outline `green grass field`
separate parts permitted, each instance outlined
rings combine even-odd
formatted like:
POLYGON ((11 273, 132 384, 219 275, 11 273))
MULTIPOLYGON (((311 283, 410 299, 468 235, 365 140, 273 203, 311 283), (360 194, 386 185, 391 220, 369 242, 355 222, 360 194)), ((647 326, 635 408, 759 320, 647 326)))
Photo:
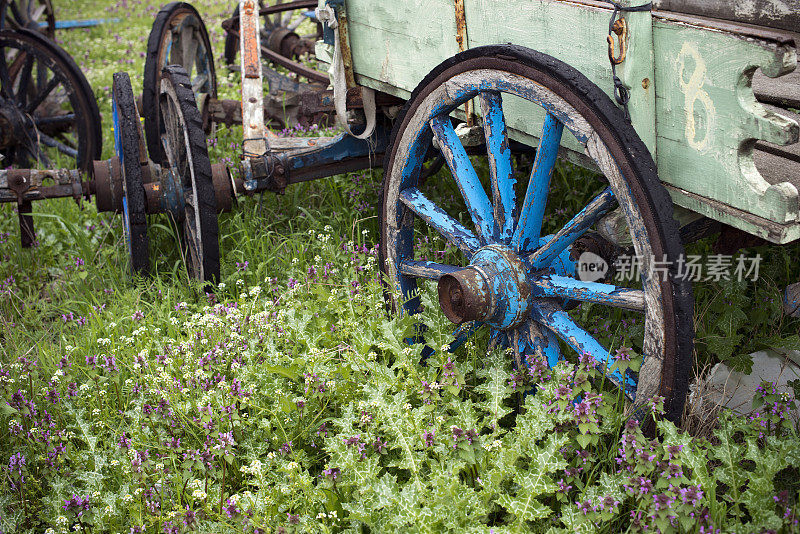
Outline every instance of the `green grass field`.
MULTIPOLYGON (((148 222, 154 276, 131 280, 119 215, 97 213, 92 204, 56 199, 34 204, 38 247, 21 250, 15 205, 0 205, 0 521, 1 532, 435 532, 600 531, 725 532, 797 531, 800 454, 796 429, 787 421, 788 400, 766 388, 758 400, 765 408, 752 420, 725 417, 714 434, 694 438, 660 421, 658 441, 651 441, 621 416, 619 396, 575 377, 596 378, 595 368, 574 362, 538 374, 538 394, 521 396, 534 374, 514 374, 509 358, 498 350, 488 355, 478 339, 452 355, 438 350, 424 366, 419 363, 421 346, 404 343, 415 331, 409 318, 386 317, 375 254, 381 174, 380 169, 290 187, 285 194, 239 199, 233 211, 220 217, 221 283, 216 295, 208 295, 187 279, 174 225, 166 216, 151 216, 148 222)), ((768 347, 800 349, 799 322, 781 314, 782 289, 799 278, 800 245, 746 249, 763 257, 758 282, 710 281, 696 284, 696 375, 720 360, 747 370, 750 352, 768 347)), ((152 1, 56 0, 57 20, 119 17, 120 23, 58 33, 58 39, 83 70, 93 88, 103 117, 103 157, 114 153, 110 116, 112 73, 126 70, 139 93, 148 31, 160 5, 152 1)), ((233 9, 231 2, 195 1, 212 35, 222 98, 238 98, 238 79, 222 67, 223 21, 233 9)), ((567 214, 591 193, 583 172, 565 165, 557 170, 553 186, 567 214)), ((234 164, 240 157, 241 128, 221 126, 209 141, 211 160, 234 164)), ((452 340, 452 330, 432 300, 435 288, 427 288, 425 317, 429 345, 442 348, 452 340)), ((712 239, 691 245, 689 253, 711 255, 712 239)), ((617 333, 620 325, 607 318, 600 326, 617 333)))

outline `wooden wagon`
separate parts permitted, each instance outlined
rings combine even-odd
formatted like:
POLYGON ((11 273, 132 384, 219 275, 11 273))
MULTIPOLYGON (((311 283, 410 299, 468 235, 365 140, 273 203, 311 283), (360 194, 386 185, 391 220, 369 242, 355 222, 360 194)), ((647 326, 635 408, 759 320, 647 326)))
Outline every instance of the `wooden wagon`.
POLYGON ((681 241, 711 220, 781 245, 800 239, 800 151, 799 136, 800 80, 795 39, 800 28, 800 1, 664 0, 645 5, 635 1, 553 0, 518 1, 448 0, 381 2, 320 0, 319 10, 336 9, 337 40, 317 43, 316 57, 335 65, 340 55, 344 81, 408 101, 395 123, 385 162, 381 252, 387 277, 407 299, 396 303, 412 313, 418 311, 417 278, 437 279, 441 310, 456 323, 488 325, 491 342, 512 348, 521 362, 525 354, 545 355, 552 365, 564 347, 609 363, 615 356, 575 320, 575 300, 638 310, 646 317, 641 345, 645 360, 638 375, 613 373, 608 376, 641 403, 655 393, 665 396, 668 416, 679 419, 692 365, 692 297, 683 262, 681 241), (546 199, 555 155, 603 174, 609 186, 553 236, 540 236, 546 203, 557 207, 561 199, 546 199), (637 290, 583 280, 573 262, 587 249, 607 259, 631 241, 643 265, 641 284, 637 290), (425 197, 419 178, 432 144, 443 154, 465 200, 461 207, 438 206, 425 197), (415 259, 413 240, 414 218, 425 222, 463 251, 462 265, 441 265, 415 259), (525 196, 515 189, 509 142, 538 148, 525 196), (485 146, 490 164, 490 186, 482 187, 465 155, 471 143, 485 146), (471 213, 469 229, 454 216, 460 209, 471 213), (478 142, 468 132, 477 128, 478 142))
POLYGON ((230 195, 283 190, 291 184, 384 163, 380 260, 392 309, 416 315, 421 309, 420 280, 436 281, 440 311, 458 326, 451 350, 470 338, 509 350, 520 366, 538 359, 553 365, 569 351, 594 360, 634 406, 663 395, 668 418, 680 419, 692 367, 693 301, 683 242, 726 227, 782 245, 800 239, 800 79, 796 73, 800 4, 799 0, 658 0, 649 5, 630 0, 402 0, 298 0, 269 6, 241 0, 233 18, 223 24, 229 35, 224 57, 233 64, 239 49, 243 96, 237 104, 217 100, 210 42, 197 10, 184 3, 169 4, 158 15, 149 41, 143 104, 147 150, 127 77, 115 76, 114 101, 117 160, 94 163, 94 179, 85 188, 108 208, 122 212, 134 265, 146 270, 146 213, 169 211, 184 224, 185 247, 193 275, 212 283, 219 273, 216 209, 230 207, 230 195), (265 126, 285 90, 294 117, 316 117, 334 109, 347 132, 330 139, 274 139, 265 126), (203 129, 216 119, 244 124, 241 177, 231 183, 224 168, 210 166, 203 129), (586 205, 562 218, 569 199, 549 196, 555 165, 559 158, 589 170, 580 175, 581 189, 594 191, 586 205), (296 11, 319 25, 315 59, 330 66, 329 75, 312 70, 292 57, 310 46, 283 14, 296 11), (625 283, 609 279, 610 268, 625 256, 639 261, 637 276, 625 283), (433 259, 425 255, 419 240, 432 234, 441 237, 448 247, 433 259), (303 83, 281 76, 275 64, 306 77, 303 83), (607 333, 593 321, 598 316, 615 320, 607 333), (455 192, 455 197, 439 194, 445 181, 455 192), (585 266, 599 266, 599 275, 585 272, 585 266), (436 173, 445 163, 450 177, 436 173))

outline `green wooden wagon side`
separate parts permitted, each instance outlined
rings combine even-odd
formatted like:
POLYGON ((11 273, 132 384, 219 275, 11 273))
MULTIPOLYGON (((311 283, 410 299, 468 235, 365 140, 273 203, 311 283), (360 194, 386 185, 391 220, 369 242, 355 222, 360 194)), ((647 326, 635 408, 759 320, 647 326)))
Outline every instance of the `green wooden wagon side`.
MULTIPOLYGON (((627 58, 618 68, 620 79, 631 91, 630 111, 633 126, 657 162, 659 176, 677 205, 780 244, 800 238, 798 191, 800 184, 800 147, 780 148, 798 143, 797 109, 800 105, 800 76, 792 74, 798 61, 793 34, 784 29, 800 30, 800 3, 787 1, 772 9, 736 9, 728 2, 657 1, 653 11, 624 13, 628 28, 627 58), (779 29, 665 11, 673 9, 713 16, 735 18, 747 22, 771 23, 779 29), (757 90, 768 104, 759 103, 753 89, 757 90)), ((416 85, 443 59, 459 53, 456 1, 448 0, 381 2, 346 0, 346 10, 353 67, 357 83, 407 99, 416 85)), ((613 89, 606 37, 613 7, 606 2, 586 0, 564 1, 553 0, 525 1, 463 0, 465 48, 509 42, 548 54, 576 68, 611 96, 613 89)), ((512 138, 535 144, 538 134, 530 125, 542 123, 518 114, 509 131, 512 138)), ((317 50, 318 58, 331 60, 332 47, 321 43, 317 50)), ((571 157, 580 161, 580 151, 571 157)), ((563 145, 576 149, 568 140, 563 145)))

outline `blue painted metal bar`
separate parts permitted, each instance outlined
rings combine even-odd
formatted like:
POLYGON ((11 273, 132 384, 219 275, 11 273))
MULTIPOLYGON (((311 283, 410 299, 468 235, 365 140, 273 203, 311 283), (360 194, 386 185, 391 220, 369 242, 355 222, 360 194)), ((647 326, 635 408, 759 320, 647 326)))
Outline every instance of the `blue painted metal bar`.
POLYGON ((453 176, 458 185, 482 243, 485 245, 496 240, 499 234, 490 202, 462 144, 451 123, 448 115, 438 115, 429 121, 431 128, 453 176))
POLYGON ((344 133, 316 146, 304 145, 294 150, 283 151, 278 155, 283 159, 284 174, 279 181, 273 173, 266 176, 254 176, 245 165, 243 188, 247 191, 254 192, 269 190, 280 190, 291 184, 313 180, 347 172, 354 172, 374 166, 377 159, 381 158, 386 149, 390 132, 382 126, 377 126, 374 134, 368 139, 359 139, 344 133))
MULTIPOLYGON (((55 29, 71 29, 91 27, 107 24, 111 24, 120 22, 120 18, 112 18, 108 19, 96 19, 78 20, 56 21, 55 25, 55 29)), ((49 27, 47 22, 40 22, 38 27, 43 28, 49 27)))
POLYGON ((644 312, 645 306, 645 299, 644 292, 640 290, 624 288, 608 284, 593 282, 585 282, 574 278, 555 275, 538 278, 528 282, 532 285, 531 294, 536 297, 562 298, 584 302, 589 302, 609 305, 615 307, 644 312))
POLYGON ((417 189, 417 188, 413 187, 403 190, 400 194, 400 200, 411 210, 433 227, 451 243, 458 247, 469 259, 481 245, 477 237, 468 229, 445 212, 426 197, 417 189))
POLYGON ((502 95, 498 92, 480 92, 479 99, 481 109, 489 163, 495 221, 500 229, 500 239, 506 245, 510 244, 513 235, 516 216, 516 208, 515 181, 507 130, 502 107, 502 95))
POLYGON ((520 254, 531 252, 535 249, 540 237, 551 179, 556 161, 564 126, 554 115, 548 113, 545 118, 541 140, 539 144, 525 198, 520 213, 520 218, 513 237, 512 248, 520 254))
POLYGON ((596 197, 579 213, 546 243, 526 258, 530 265, 530 269, 533 271, 545 268, 560 254, 570 246, 616 204, 616 199, 610 188, 606 189, 596 197))
POLYGON ((424 278, 434 280, 438 280, 443 276, 457 271, 462 269, 462 267, 442 264, 433 262, 408 259, 405 259, 400 262, 399 269, 403 274, 420 278, 424 278))
POLYGON ((567 312, 553 306, 541 305, 534 309, 535 319, 555 334, 580 355, 586 353, 593 356, 597 364, 597 368, 603 372, 618 387, 624 387, 625 394, 633 400, 637 383, 630 377, 623 378, 617 369, 609 373, 607 368, 613 363, 608 350, 604 347, 572 319, 567 312))

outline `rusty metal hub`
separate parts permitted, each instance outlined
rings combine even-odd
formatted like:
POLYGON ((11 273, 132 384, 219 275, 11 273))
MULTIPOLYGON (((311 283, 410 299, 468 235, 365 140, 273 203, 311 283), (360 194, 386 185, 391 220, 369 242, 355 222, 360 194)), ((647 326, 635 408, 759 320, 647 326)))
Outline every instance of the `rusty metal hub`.
POLYGON ((306 54, 313 52, 313 42, 311 45, 309 40, 303 39, 293 30, 283 27, 278 27, 268 33, 266 40, 266 45, 269 49, 286 57, 296 59, 306 54))
POLYGON ((36 135, 27 132, 35 132, 35 125, 29 115, 24 114, 14 105, 10 103, 0 106, 0 147, 4 147, 14 146, 21 143, 27 145, 29 140, 27 135, 36 135))
POLYGON ((114 156, 108 160, 95 160, 93 163, 93 181, 91 187, 94 193, 96 206, 99 212, 107 212, 112 211, 116 213, 122 213, 122 198, 124 194, 122 183, 122 173, 118 156, 114 156))
POLYGON ((527 315, 532 302, 530 285, 527 280, 527 269, 521 258, 509 248, 501 245, 493 244, 480 249, 473 257, 470 265, 463 269, 444 276, 438 281, 438 290, 440 305, 444 313, 453 323, 460 324, 470 321, 481 321, 501 329, 508 329, 521 323, 527 315))

